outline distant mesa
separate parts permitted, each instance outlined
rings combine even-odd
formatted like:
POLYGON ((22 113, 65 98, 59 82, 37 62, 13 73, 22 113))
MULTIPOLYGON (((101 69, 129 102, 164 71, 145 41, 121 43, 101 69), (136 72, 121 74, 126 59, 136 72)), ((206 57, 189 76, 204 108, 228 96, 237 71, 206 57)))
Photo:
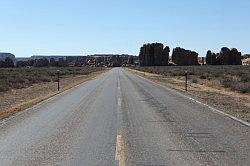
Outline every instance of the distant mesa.
POLYGON ((71 67, 75 66, 79 67, 84 66, 109 67, 117 67, 124 66, 133 65, 139 61, 137 56, 130 55, 126 54, 98 54, 83 56, 79 55, 75 56, 73 55, 69 56, 53 55, 45 56, 47 55, 34 55, 29 58, 15 58, 14 54, 6 53, 1 53, 0 56, 0 67, 4 68, 11 67, 49 67, 47 66, 56 67, 64 67, 68 66, 71 67), (13 66, 11 62, 15 62, 13 66))
POLYGON ((0 53, 0 68, 10 68, 15 66, 15 55, 14 55, 10 53, 0 53))
POLYGON ((4 61, 6 58, 9 58, 13 61, 15 61, 15 55, 10 53, 6 53, 0 52, 0 60, 4 61))

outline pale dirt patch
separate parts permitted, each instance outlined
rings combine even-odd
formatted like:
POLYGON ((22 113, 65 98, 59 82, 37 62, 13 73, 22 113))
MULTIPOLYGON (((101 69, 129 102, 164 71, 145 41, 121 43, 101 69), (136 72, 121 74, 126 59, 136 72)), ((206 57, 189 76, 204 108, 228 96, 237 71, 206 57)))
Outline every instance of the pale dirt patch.
POLYGON ((75 76, 64 78, 60 80, 60 86, 61 88, 59 93, 57 90, 57 82, 51 82, 35 84, 27 88, 18 89, 12 90, 5 92, 0 93, 0 119, 3 119, 15 114, 16 113, 24 110, 45 100, 57 94, 74 87, 89 80, 93 79, 100 75, 109 70, 110 69, 105 70, 91 73, 87 75, 75 76))
POLYGON ((250 62, 250 58, 247 58, 243 60, 243 63, 248 64, 249 66, 250 62))
POLYGON ((233 115, 246 121, 250 122, 250 95, 248 94, 244 94, 233 91, 229 89, 224 88, 220 85, 218 81, 214 80, 208 81, 210 80, 204 80, 201 84, 193 83, 190 79, 188 82, 188 92, 185 91, 185 78, 183 77, 165 77, 161 75, 153 74, 130 69, 126 69, 133 73, 141 76, 151 80, 165 86, 169 87, 203 102, 223 111, 233 115))

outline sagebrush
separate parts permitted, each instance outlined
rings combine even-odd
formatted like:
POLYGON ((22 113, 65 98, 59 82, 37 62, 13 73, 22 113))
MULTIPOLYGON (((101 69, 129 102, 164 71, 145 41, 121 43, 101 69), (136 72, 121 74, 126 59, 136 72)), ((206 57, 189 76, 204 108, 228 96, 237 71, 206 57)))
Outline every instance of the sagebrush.
POLYGON ((88 75, 89 73, 99 71, 103 69, 104 68, 98 67, 91 67, 85 66, 87 67, 68 67, 62 68, 54 67, 34 68, 1 68, 0 71, 0 92, 4 92, 9 90, 12 89, 18 89, 28 87, 36 83, 57 81, 57 70, 61 71, 60 72, 60 78, 67 77, 78 75, 88 75))
POLYGON ((162 75, 165 77, 180 77, 185 76, 185 72, 187 71, 190 79, 191 79, 191 82, 196 83, 202 83, 202 80, 206 80, 211 81, 216 80, 220 82, 223 87, 236 91, 243 93, 250 93, 250 66, 226 66, 228 65, 222 66, 224 65, 218 66, 212 66, 206 65, 208 66, 162 66, 142 67, 136 66, 138 67, 132 67, 132 68, 140 71, 158 74, 162 75))

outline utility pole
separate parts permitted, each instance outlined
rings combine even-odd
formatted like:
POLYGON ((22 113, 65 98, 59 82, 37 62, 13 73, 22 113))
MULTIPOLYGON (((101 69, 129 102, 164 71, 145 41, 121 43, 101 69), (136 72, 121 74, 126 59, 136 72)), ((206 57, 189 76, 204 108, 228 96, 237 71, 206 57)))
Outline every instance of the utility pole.
POLYGON ((60 72, 61 71, 57 70, 57 77, 58 87, 58 91, 60 91, 60 72))

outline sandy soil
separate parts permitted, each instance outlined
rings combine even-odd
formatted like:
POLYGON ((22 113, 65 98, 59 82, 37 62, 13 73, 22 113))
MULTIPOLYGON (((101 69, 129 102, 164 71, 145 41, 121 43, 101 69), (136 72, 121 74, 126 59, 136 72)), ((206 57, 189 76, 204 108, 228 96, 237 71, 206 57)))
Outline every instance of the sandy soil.
POLYGON ((192 97, 202 102, 210 105, 216 108, 240 118, 246 121, 250 122, 250 95, 248 94, 243 94, 232 91, 230 89, 226 89, 221 86, 216 82, 208 82, 210 81, 205 82, 204 81, 202 85, 200 84, 193 83, 189 79, 188 86, 188 92, 185 91, 185 82, 184 78, 180 77, 175 78, 165 77, 161 75, 154 74, 137 71, 135 70, 127 69, 134 73, 166 86, 176 90, 192 97))
POLYGON ((3 93, 2 91, 0 94, 0 119, 6 118, 14 114, 30 107, 57 94, 73 87, 96 77, 101 74, 105 72, 106 70, 102 71, 100 71, 92 73, 88 75, 84 75, 64 78, 60 80, 60 86, 61 88, 59 93, 57 90, 57 82, 52 82, 35 84, 30 87, 26 88, 11 90, 3 93))

